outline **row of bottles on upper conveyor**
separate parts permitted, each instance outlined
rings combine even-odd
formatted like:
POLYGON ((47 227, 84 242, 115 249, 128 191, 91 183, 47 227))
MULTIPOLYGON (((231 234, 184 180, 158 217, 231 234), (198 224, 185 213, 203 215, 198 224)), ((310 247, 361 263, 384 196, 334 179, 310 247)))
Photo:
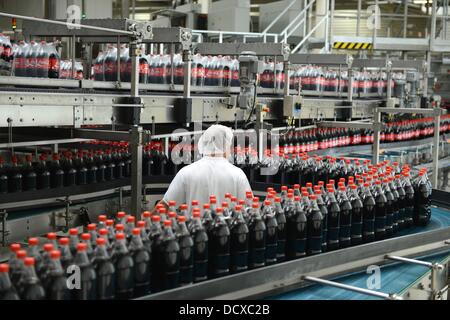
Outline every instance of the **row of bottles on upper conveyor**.
POLYGON ((56 233, 49 233, 45 244, 40 247, 38 238, 29 238, 27 252, 18 244, 10 245, 11 252, 8 264, 0 264, 0 299, 128 299, 189 284, 338 249, 393 237, 401 231, 414 225, 421 226, 427 225, 431 217, 430 203, 431 189, 426 170, 421 170, 416 178, 411 178, 409 167, 383 162, 375 166, 369 165, 364 173, 312 183, 296 184, 291 188, 283 185, 279 194, 274 188, 268 188, 263 202, 249 190, 243 200, 227 193, 222 197, 210 196, 209 203, 201 204, 195 199, 190 205, 168 201, 168 209, 163 205, 159 205, 154 213, 143 212, 138 222, 135 216, 127 216, 125 212, 118 212, 114 220, 100 214, 97 224, 91 223, 86 226, 85 232, 80 234, 78 229, 70 229, 68 235, 57 239, 56 233), (81 287, 68 290, 65 271, 74 264, 81 272, 81 287))
MULTIPOLYGON (((131 155, 127 148, 109 148, 105 148, 69 150, 61 153, 55 153, 49 157, 46 153, 41 153, 37 159, 29 154, 22 156, 14 154, 7 163, 4 158, 0 155, 0 194, 56 188, 93 184, 122 179, 131 176, 131 155)), ((144 177, 152 175, 174 175, 178 169, 161 151, 151 146, 145 146, 142 160, 144 177)))

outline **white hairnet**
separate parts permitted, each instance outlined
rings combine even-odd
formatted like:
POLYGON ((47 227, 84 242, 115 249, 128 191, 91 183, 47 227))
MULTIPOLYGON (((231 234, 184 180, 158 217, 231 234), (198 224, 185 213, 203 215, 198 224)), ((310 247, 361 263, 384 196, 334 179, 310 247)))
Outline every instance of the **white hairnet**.
POLYGON ((232 144, 233 134, 232 130, 226 126, 220 125, 212 125, 207 129, 199 139, 198 146, 200 154, 205 155, 221 154, 225 153, 229 151, 232 144))

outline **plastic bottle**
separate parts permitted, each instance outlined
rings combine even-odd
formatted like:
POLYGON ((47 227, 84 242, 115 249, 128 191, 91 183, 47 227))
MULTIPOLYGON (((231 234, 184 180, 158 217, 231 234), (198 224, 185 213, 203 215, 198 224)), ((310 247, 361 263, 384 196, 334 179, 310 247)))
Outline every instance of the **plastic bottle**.
POLYGON ((185 285, 193 283, 193 259, 194 243, 192 238, 186 225, 186 216, 180 215, 178 218, 178 229, 176 234, 178 241, 180 249, 180 285, 185 285))
POLYGON ((230 261, 230 231, 227 224, 224 219, 223 214, 223 209, 220 207, 216 208, 215 217, 212 225, 208 235, 209 243, 209 272, 210 278, 214 278, 226 275, 229 273, 230 261))
POLYGON ((47 48, 46 49, 48 56, 48 78, 52 78, 57 79, 59 78, 60 66, 60 57, 58 53, 54 44, 47 44, 47 48))
MULTIPOLYGON (((272 208, 272 204, 270 200, 265 200, 264 203, 264 207, 262 213, 262 217, 264 222, 266 226, 266 240, 265 261, 266 265, 274 264, 277 262, 278 240, 278 225, 276 215, 272 208)), ((269 199, 270 193, 266 199, 269 199)))
POLYGON ((115 269, 114 265, 111 260, 106 244, 105 238, 98 238, 96 241, 96 246, 93 261, 93 265, 96 271, 97 279, 96 285, 97 291, 97 299, 102 300, 111 300, 115 298, 115 269))
POLYGON ((18 294, 10 279, 9 272, 9 265, 7 264, 0 264, 0 301, 5 300, 18 300, 20 299, 18 294))
POLYGON ((335 250, 339 248, 340 222, 340 207, 335 197, 334 191, 335 190, 331 187, 327 189, 328 193, 328 201, 327 205, 328 209, 328 235, 327 250, 335 250))
POLYGON ((390 189, 394 199, 393 200, 392 206, 393 214, 393 224, 392 222, 393 230, 394 235, 398 232, 399 228, 399 194, 397 190, 397 186, 394 183, 394 177, 391 176, 387 177, 389 189, 390 189))
POLYGON ((45 270, 42 270, 43 265, 42 261, 42 257, 39 248, 39 239, 35 237, 28 239, 28 246, 29 244, 28 251, 28 256, 33 257, 35 260, 35 269, 37 274, 39 275, 45 270))
POLYGON ((62 188, 64 185, 64 176, 65 174, 60 164, 60 158, 59 154, 55 153, 52 158, 53 158, 53 164, 52 162, 50 173, 51 171, 51 187, 54 188, 62 188))
POLYGON ((116 291, 115 298, 120 300, 125 299, 131 299, 134 295, 135 278, 133 273, 134 263, 133 259, 126 245, 125 234, 122 232, 118 232, 116 235, 116 239, 112 255, 112 261, 114 265, 116 270, 115 275, 116 291))
POLYGON ((78 243, 77 248, 77 252, 74 259, 74 265, 78 266, 80 270, 81 279, 80 280, 80 289, 75 288, 71 290, 72 294, 72 298, 75 300, 95 300, 97 297, 97 275, 95 269, 92 265, 86 251, 87 247, 86 243, 78 243))
POLYGON ((8 182, 9 180, 9 192, 11 193, 18 192, 22 192, 23 188, 23 176, 20 169, 18 165, 18 160, 17 158, 14 154, 11 158, 12 165, 9 171, 8 182))
POLYGON ((25 56, 28 46, 24 41, 19 41, 19 44, 15 47, 13 51, 13 55, 14 57, 12 71, 13 69, 14 76, 19 77, 23 77, 27 76, 26 71, 26 56, 25 56))
POLYGON ((61 258, 60 258, 63 270, 67 270, 69 266, 73 263, 73 256, 70 249, 69 244, 69 238, 64 237, 59 239, 59 248, 61 252, 61 258))
POLYGON ((373 195, 375 199, 376 204, 375 209, 375 240, 383 240, 386 236, 386 226, 387 204, 387 199, 382 189, 380 180, 375 180, 375 187, 373 195))
POLYGON ((414 209, 415 200, 414 195, 415 197, 414 189, 411 183, 410 178, 410 174, 407 172, 402 172, 403 179, 402 180, 402 185, 405 191, 405 209, 404 213, 405 227, 410 227, 413 225, 414 209))
POLYGON ((308 250, 308 254, 311 255, 318 254, 322 252, 322 246, 323 240, 322 242, 323 230, 323 217, 320 209, 317 203, 317 195, 309 195, 310 205, 311 210, 308 217, 308 223, 307 227, 308 235, 308 244, 307 246, 308 250))
POLYGON ((92 260, 94 251, 92 244, 91 234, 87 233, 82 233, 81 236, 82 243, 85 243, 87 246, 86 251, 89 259, 92 260))
POLYGON ((428 224, 431 218, 431 200, 430 200, 432 189, 425 171, 420 171, 418 176, 414 182, 414 196, 415 200, 414 205, 414 217, 413 215, 414 224, 418 226, 424 226, 428 224))
POLYGON ((375 240, 375 211, 376 203, 374 198, 372 195, 370 188, 370 185, 367 181, 363 186, 361 198, 363 205, 362 215, 363 219, 363 227, 362 232, 363 242, 366 243, 371 242, 375 240))
POLYGON ((20 283, 24 270, 24 260, 27 256, 27 252, 24 250, 20 250, 20 245, 18 244, 11 244, 10 249, 12 251, 11 254, 9 261, 10 270, 9 270, 11 281, 18 291, 20 283))
POLYGON ((24 265, 25 265, 21 279, 20 283, 20 287, 18 288, 21 299, 26 300, 44 300, 46 297, 45 291, 41 283, 41 282, 36 274, 34 266, 35 262, 34 258, 30 257, 26 257, 24 260, 24 265))
POLYGON ((248 269, 248 262, 249 240, 249 230, 244 218, 242 214, 242 208, 241 204, 236 206, 235 216, 231 222, 230 231, 230 267, 231 273, 236 273, 244 271, 248 269))
POLYGON ((66 281, 67 281, 65 274, 60 261, 61 253, 59 250, 54 250, 50 252, 50 262, 47 267, 45 281, 42 286, 45 288, 46 295, 46 299, 53 300, 69 300, 71 297, 66 281))
POLYGON ((105 56, 104 57, 103 63, 104 67, 104 81, 117 81, 117 48, 112 45, 108 45, 108 49, 105 56))
POLYGON ((351 244, 354 245, 362 244, 363 215, 363 204, 360 198, 357 190, 358 186, 354 184, 351 185, 348 199, 349 199, 352 209, 351 214, 352 222, 351 229, 351 244))
POLYGON ((254 202, 252 205, 252 210, 250 215, 249 228, 249 269, 252 269, 260 267, 265 266, 266 242, 266 235, 267 229, 263 219, 261 216, 259 208, 260 206, 258 202, 254 202))
POLYGON ((382 188, 387 200, 386 205, 386 223, 385 227, 386 237, 388 238, 393 236, 393 232, 394 228, 393 226, 394 222, 394 198, 393 194, 390 189, 388 184, 389 180, 385 178, 384 178, 382 182, 382 188))
POLYGON ((37 54, 39 46, 36 42, 32 41, 31 41, 29 45, 27 46, 27 50, 25 53, 25 67, 26 75, 29 77, 36 77, 37 75, 37 54))
POLYGON ((286 255, 287 259, 295 259, 306 255, 307 235, 307 218, 306 213, 301 205, 300 200, 300 196, 295 196, 293 204, 289 203, 293 196, 288 195, 288 202, 287 206, 294 209, 285 210, 287 225, 287 240, 286 247, 287 245, 286 255))
POLYGON ((159 282, 160 286, 156 290, 166 290, 178 287, 179 285, 180 261, 180 247, 176 237, 172 229, 172 221, 169 219, 164 221, 164 229, 157 242, 158 262, 158 268, 154 270, 159 278, 159 282))
POLYGON ((75 256, 75 255, 77 251, 77 246, 79 242, 78 235, 78 229, 76 228, 73 228, 69 229, 69 247, 73 256, 75 256))
POLYGON ((144 246, 141 236, 141 229, 135 227, 132 231, 132 236, 129 247, 129 251, 134 263, 133 271, 134 275, 134 281, 135 285, 134 290, 134 296, 137 297, 147 295, 150 291, 151 267, 151 253, 144 246))
POLYGON ((193 252, 194 274, 194 282, 198 282, 206 280, 208 275, 208 237, 206 229, 202 223, 201 216, 200 212, 194 212, 192 222, 189 227, 189 230, 193 240, 194 247, 193 252))

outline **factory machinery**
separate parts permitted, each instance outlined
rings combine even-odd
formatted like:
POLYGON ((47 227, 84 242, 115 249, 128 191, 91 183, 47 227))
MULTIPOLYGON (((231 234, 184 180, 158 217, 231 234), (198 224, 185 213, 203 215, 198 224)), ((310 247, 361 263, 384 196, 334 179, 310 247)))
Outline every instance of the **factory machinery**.
MULTIPOLYGON (((72 44, 72 61, 75 61, 75 42, 81 42, 90 67, 93 43, 129 44, 132 67, 130 82, 101 82, 88 79, 48 79, 0 76, 0 126, 6 141, 0 145, 4 153, 48 147, 54 152, 65 146, 76 147, 85 142, 93 140, 128 142, 131 155, 131 177, 98 184, 0 195, 0 245, 53 231, 67 232, 68 228, 97 220, 97 214, 112 214, 123 209, 137 215, 160 199, 173 175, 142 176, 143 145, 152 141, 161 141, 165 154, 169 154, 170 141, 202 133, 203 126, 198 124, 225 123, 238 130, 249 123, 257 133, 259 158, 263 157, 263 133, 267 130, 279 132, 286 129, 297 131, 313 127, 358 128, 374 130, 373 162, 377 163, 380 155, 380 133, 383 127, 381 114, 412 113, 434 118, 435 136, 423 141, 403 142, 403 145, 426 144, 440 145, 439 129, 442 112, 439 96, 427 96, 426 66, 422 60, 359 59, 345 54, 290 54, 289 46, 279 43, 207 43, 193 44, 191 30, 183 28, 156 28, 146 22, 127 20, 82 20, 82 24, 68 28, 65 22, 40 19, 0 13, 0 16, 23 19, 23 33, 26 38, 68 38, 72 44), (390 84, 394 70, 406 73, 405 81, 395 93, 389 85, 385 94, 343 92, 318 94, 290 86, 288 80, 282 89, 275 84, 274 88, 260 88, 256 84, 264 57, 283 62, 284 79, 289 79, 290 70, 299 65, 327 66, 339 72, 348 71, 348 87, 352 88, 352 72, 373 69, 385 71, 390 84), (140 84, 138 76, 139 47, 141 43, 150 45, 163 44, 172 49, 179 48, 182 54, 184 73, 184 85, 140 84), (238 58, 240 87, 200 87, 191 85, 191 65, 194 52, 204 55, 230 55, 238 58), (186 128, 187 132, 169 133, 180 127, 186 128)), ((314 283, 319 283, 388 299, 442 299, 447 297, 449 259, 436 262, 427 262, 408 258, 449 251, 450 227, 446 225, 436 229, 318 255, 208 281, 151 295, 143 299, 258 298, 272 296, 314 283), (421 265, 429 269, 430 277, 424 277, 401 294, 396 292, 382 293, 324 279, 362 270, 371 264, 385 265, 394 261, 421 265)), ((435 204, 444 208, 449 206, 447 193, 435 190, 433 197, 435 204)), ((433 149, 433 173, 439 169, 439 147, 433 149)), ((256 195, 268 186, 260 183, 253 186, 256 195)), ((433 184, 437 186, 437 174, 433 174, 433 184)), ((329 153, 338 153, 338 149, 329 149, 329 153)))

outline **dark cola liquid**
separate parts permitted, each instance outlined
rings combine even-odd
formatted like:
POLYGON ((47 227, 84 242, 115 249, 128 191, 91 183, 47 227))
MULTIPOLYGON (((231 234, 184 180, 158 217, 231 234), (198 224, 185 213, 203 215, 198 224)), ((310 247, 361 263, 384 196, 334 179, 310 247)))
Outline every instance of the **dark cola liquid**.
POLYGON ((375 209, 376 203, 373 197, 370 192, 363 195, 363 208, 362 212, 363 222, 363 231, 362 229, 363 242, 367 243, 375 240, 375 209))
POLYGON ((115 298, 120 300, 123 299, 131 299, 134 294, 135 281, 134 274, 134 263, 133 258, 126 248, 120 250, 113 253, 113 261, 115 269, 115 275, 116 291, 115 298))
POLYGON ((286 224, 286 217, 283 211, 281 210, 277 210, 276 214, 277 226, 277 252, 276 256, 277 258, 277 262, 281 262, 285 260, 286 252, 287 227, 286 224))
POLYGON ((419 182, 414 188, 415 195, 414 210, 413 220, 415 225, 420 226, 424 226, 428 224, 430 220, 431 216, 431 206, 430 208, 431 203, 430 196, 431 192, 426 184, 427 183, 419 182))
POLYGON ((100 257, 95 257, 95 267, 97 274, 97 299, 102 300, 110 300, 115 298, 115 268, 109 257, 105 254, 104 256, 100 257))
POLYGON ((165 232, 161 237, 160 247, 157 249, 159 253, 158 260, 159 258, 159 270, 160 282, 160 290, 165 290, 175 288, 179 286, 180 260, 180 247, 173 233, 169 234, 165 232))
POLYGON ((387 189, 383 192, 385 192, 386 200, 387 200, 386 205, 386 218, 385 233, 387 238, 391 237, 393 236, 394 212, 394 197, 392 193, 389 189, 387 189))
POLYGON ((352 215, 352 208, 350 202, 346 199, 342 199, 340 205, 340 223, 339 238, 340 248, 345 248, 350 246, 351 244, 351 237, 352 215))
POLYGON ((382 191, 381 192, 381 188, 378 189, 380 189, 377 193, 375 197, 376 206, 375 207, 375 240, 380 240, 385 239, 386 235, 386 225, 387 205, 387 201, 386 197, 382 191))
POLYGON ((198 282, 206 280, 208 275, 208 236, 206 230, 202 225, 198 226, 192 227, 191 232, 194 244, 193 252, 194 272, 194 282, 198 282))
POLYGON ((302 210, 293 210, 286 215, 287 221, 287 244, 286 255, 287 259, 294 259, 302 257, 306 255, 307 229, 307 218, 305 212, 302 210))
POLYGON ((276 264, 277 260, 278 240, 278 226, 276 218, 274 215, 269 215, 265 217, 266 233, 266 240, 265 259, 266 265, 276 264))
POLYGON ((406 194, 404 188, 400 185, 402 184, 398 184, 397 188, 398 198, 398 230, 402 230, 406 227, 405 218, 406 198, 406 194))
POLYGON ((248 261, 249 239, 249 230, 247 225, 241 216, 234 220, 231 226, 230 235, 230 268, 232 273, 236 273, 244 271, 248 269, 248 261))
POLYGON ((230 262, 230 231, 227 225, 224 221, 220 219, 216 216, 216 218, 211 229, 211 231, 208 237, 209 239, 209 267, 210 265, 209 271, 210 277, 213 278, 229 274, 230 262))
POLYGON ((259 214, 253 217, 252 216, 249 226, 249 269, 261 267, 265 265, 266 236, 266 226, 264 222, 259 214))
POLYGON ((363 219, 363 204, 360 198, 358 197, 353 197, 355 198, 351 198, 352 214, 351 240, 351 244, 353 245, 357 245, 362 243, 362 239, 363 219))
POLYGON ((404 215, 405 227, 411 227, 413 224, 414 209, 415 199, 414 191, 413 187, 409 184, 405 185, 405 204, 404 215))
POLYGON ((338 204, 335 199, 330 199, 328 211, 328 235, 327 250, 335 250, 339 248, 340 221, 340 208, 338 204))
POLYGON ((319 208, 313 208, 308 219, 308 224, 307 228, 308 234, 308 254, 312 255, 321 253, 322 251, 323 220, 323 218, 319 208))
POLYGON ((184 234, 178 236, 178 240, 180 248, 180 285, 185 285, 193 283, 193 249, 194 243, 192 238, 188 232, 184 234))

